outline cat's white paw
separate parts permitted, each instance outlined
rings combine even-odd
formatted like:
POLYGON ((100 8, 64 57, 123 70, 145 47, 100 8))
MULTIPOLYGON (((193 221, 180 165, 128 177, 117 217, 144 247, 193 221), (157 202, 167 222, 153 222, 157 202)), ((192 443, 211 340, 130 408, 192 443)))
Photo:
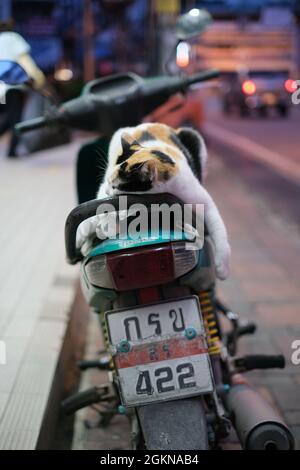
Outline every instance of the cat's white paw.
POLYGON ((116 236, 118 232, 118 222, 117 213, 115 212, 111 212, 107 213, 97 214, 97 224, 96 229, 95 231, 97 236, 100 240, 104 240, 108 238, 116 238, 116 236))
POLYGON ((229 273, 229 266, 231 251, 230 245, 228 243, 225 248, 224 246, 221 252, 221 249, 220 252, 216 254, 215 261, 215 265, 216 273, 217 277, 221 280, 225 280, 228 277, 229 273))
POLYGON ((97 226, 97 218, 98 217, 94 216, 82 221, 77 230, 76 237, 76 246, 79 250, 81 248, 88 238, 94 234, 97 226))

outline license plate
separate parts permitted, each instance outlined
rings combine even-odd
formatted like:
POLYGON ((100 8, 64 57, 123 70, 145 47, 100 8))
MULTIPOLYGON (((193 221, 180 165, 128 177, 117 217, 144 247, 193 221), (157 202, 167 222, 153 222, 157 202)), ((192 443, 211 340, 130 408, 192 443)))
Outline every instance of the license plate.
POLYGON ((120 387, 122 403, 127 406, 136 406, 149 403, 166 401, 213 392, 213 383, 202 317, 197 296, 192 296, 181 299, 123 310, 111 311, 106 314, 111 349, 120 387))

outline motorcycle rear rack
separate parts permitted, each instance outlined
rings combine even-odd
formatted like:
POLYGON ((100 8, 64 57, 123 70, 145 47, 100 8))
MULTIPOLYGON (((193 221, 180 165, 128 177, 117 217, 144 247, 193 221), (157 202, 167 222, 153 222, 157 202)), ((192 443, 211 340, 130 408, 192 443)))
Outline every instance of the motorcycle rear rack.
MULTIPOLYGON (((84 258, 80 251, 76 247, 76 235, 79 225, 85 220, 96 215, 102 204, 105 204, 106 212, 109 204, 111 206, 111 210, 117 212, 120 210, 119 197, 109 197, 101 200, 95 199, 81 204, 73 209, 68 216, 65 226, 65 243, 67 259, 70 264, 75 264, 84 258)), ((128 208, 134 204, 142 204, 149 210, 147 211, 153 210, 153 206, 158 206, 161 204, 166 204, 170 206, 177 204, 184 205, 183 201, 176 197, 168 193, 154 194, 139 194, 125 193, 121 195, 127 197, 127 204, 128 208)), ((196 215, 193 210, 192 217, 193 225, 196 225, 196 215)), ((190 204, 191 205, 186 205, 185 210, 191 209, 194 205, 190 204)))

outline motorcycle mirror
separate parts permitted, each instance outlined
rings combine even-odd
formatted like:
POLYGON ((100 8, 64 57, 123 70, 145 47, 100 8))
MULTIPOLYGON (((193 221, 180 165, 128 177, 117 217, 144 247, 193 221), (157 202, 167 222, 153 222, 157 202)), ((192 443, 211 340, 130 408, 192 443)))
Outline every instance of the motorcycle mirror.
POLYGON ((27 83, 30 81, 30 77, 22 67, 17 63, 12 61, 6 60, 0 60, 0 80, 6 84, 11 85, 18 85, 27 83))
POLYGON ((186 40, 196 36, 202 33, 208 26, 212 21, 212 16, 207 10, 203 9, 193 8, 188 12, 178 17, 177 21, 175 26, 176 36, 178 40, 186 40))

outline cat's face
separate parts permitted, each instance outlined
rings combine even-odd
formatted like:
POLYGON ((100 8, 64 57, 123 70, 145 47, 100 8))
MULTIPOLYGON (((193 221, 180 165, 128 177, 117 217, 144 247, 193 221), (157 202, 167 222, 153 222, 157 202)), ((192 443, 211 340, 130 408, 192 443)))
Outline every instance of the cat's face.
POLYGON ((160 184, 168 181, 178 173, 181 158, 180 153, 167 145, 147 146, 140 144, 136 141, 125 140, 124 137, 122 143, 123 150, 122 154, 117 157, 116 163, 110 170, 107 180, 109 193, 114 194, 120 192, 143 192, 157 189, 160 184))

